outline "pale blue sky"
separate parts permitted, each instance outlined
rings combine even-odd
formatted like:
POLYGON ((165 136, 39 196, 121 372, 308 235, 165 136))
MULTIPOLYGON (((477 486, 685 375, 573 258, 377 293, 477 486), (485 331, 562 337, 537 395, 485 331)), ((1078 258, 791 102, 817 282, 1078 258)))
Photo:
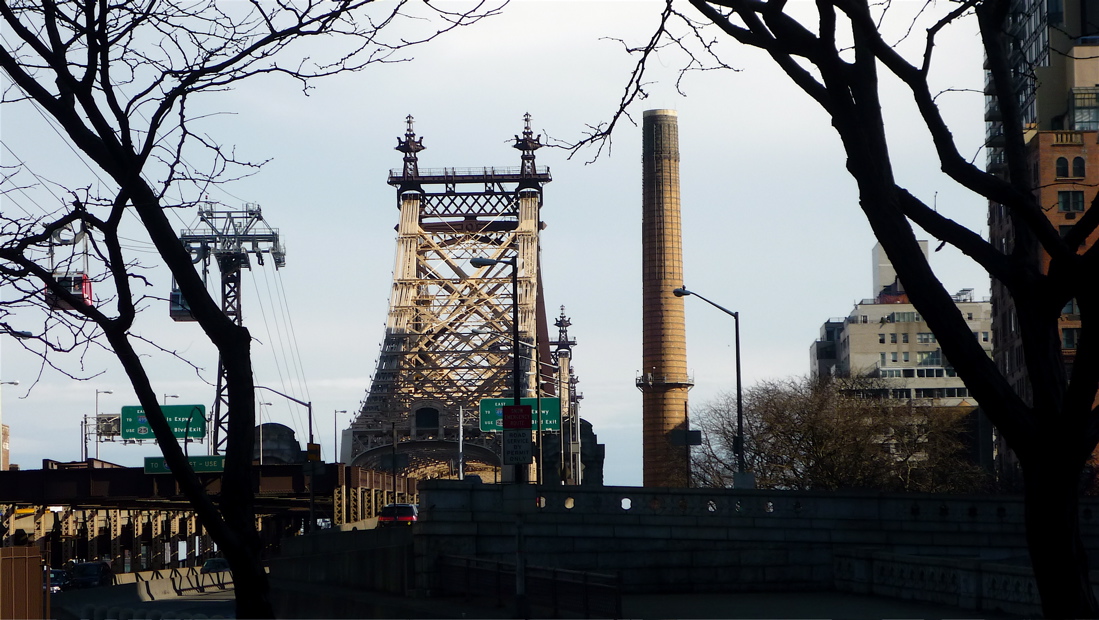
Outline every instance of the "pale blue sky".
MULTIPOLYGON (((245 275, 244 318, 256 337, 257 381, 313 402, 318 435, 330 459, 334 410, 342 429, 364 396, 382 338, 394 257, 395 198, 385 176, 402 161, 393 147, 410 113, 427 148, 420 156, 421 167, 518 165, 518 154, 508 143, 530 112, 536 132, 571 140, 612 113, 633 61, 611 37, 642 43, 656 23, 661 3, 518 1, 497 17, 419 50, 413 63, 384 66, 321 82, 307 98, 294 83, 267 78, 204 100, 205 108, 232 114, 209 120, 206 130, 246 159, 272 159, 260 172, 209 196, 232 207, 259 202, 269 225, 280 229, 288 247, 287 266, 276 276, 269 266, 245 275), (296 341, 300 366, 279 371, 274 351, 296 341), (266 291, 282 289, 294 332, 279 334, 281 305, 266 291), (305 378, 283 383, 280 372, 305 378)), ((823 113, 762 55, 728 45, 729 62, 743 71, 696 74, 685 80, 686 98, 674 92, 674 70, 681 59, 669 52, 656 56, 650 97, 630 109, 672 108, 679 110, 686 286, 741 314, 744 383, 807 373, 808 349, 824 319, 846 315, 856 301, 871 296, 871 251, 874 241, 860 211, 839 144, 823 113)), ((606 446, 606 483, 641 484, 641 397, 633 383, 641 361, 640 128, 625 123, 617 130, 611 150, 590 165, 591 151, 570 160, 562 149, 541 149, 537 163, 550 166, 554 181, 546 186, 542 246, 546 307, 551 318, 564 305, 578 343, 573 360, 584 396, 582 411, 606 446)), ((11 461, 36 469, 43 458, 79 459, 79 419, 94 409, 95 389, 115 391, 99 397, 102 412, 137 403, 115 362, 99 352, 88 355, 84 372, 104 374, 80 384, 48 370, 28 393, 38 371, 34 360, 5 338, 0 378, 23 382, 3 389, 3 422, 12 426, 11 461)), ((909 121, 889 129, 898 177, 917 195, 984 234, 985 203, 956 189, 939 173, 925 132, 909 121)), ((973 25, 940 40, 941 52, 951 58, 937 85, 969 90, 942 95, 962 151, 978 156, 983 130, 981 53, 973 25)), ((732 319, 698 300, 686 301, 693 407, 734 386, 732 319)), ((76 185, 95 181, 33 111, 6 105, 1 119, 3 142, 40 174, 76 185)), ((139 332, 186 354, 212 382, 217 360, 195 325, 173 323, 160 303, 149 308, 139 332)), ((181 395, 174 403, 211 403, 212 391, 181 363, 149 357, 158 392, 181 395)), ((969 287, 986 296, 988 276, 949 248, 931 257, 950 292, 969 287)), ((102 459, 135 466, 156 448, 103 444, 102 459)), ((269 416, 305 434, 302 411, 272 396, 269 416)), ((885 100, 898 119, 912 111, 911 97, 891 86, 885 100)), ((166 295, 170 281, 159 271, 156 293, 166 295)), ((194 219, 188 212, 179 218, 181 229, 194 219)))

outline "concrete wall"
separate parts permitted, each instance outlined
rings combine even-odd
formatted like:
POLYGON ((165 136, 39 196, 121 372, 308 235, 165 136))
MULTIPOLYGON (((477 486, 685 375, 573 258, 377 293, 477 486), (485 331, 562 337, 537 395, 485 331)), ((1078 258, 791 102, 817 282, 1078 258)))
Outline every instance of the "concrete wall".
MULTIPOLYGON (((877 549, 900 555, 1004 562, 1026 557, 1022 502, 1016 497, 957 496, 906 494, 788 492, 755 490, 670 489, 623 487, 526 487, 466 484, 450 481, 421 482, 420 523, 416 526, 415 545, 421 587, 430 590, 432 558, 445 554, 515 561, 517 513, 521 513, 524 555, 530 565, 619 574, 625 592, 687 592, 753 590, 833 589, 836 552, 859 549, 877 549)), ((1099 503, 1086 499, 1082 507, 1082 529, 1088 549, 1099 548, 1099 503)))
MULTIPOLYGON (((618 576, 624 593, 841 590, 942 603, 975 610, 999 610, 1022 615, 1040 614, 1024 541, 1023 505, 1019 497, 614 487, 543 487, 434 480, 421 482, 419 522, 410 528, 321 533, 285 541, 282 556, 271 563, 273 594, 286 617, 310 613, 322 598, 329 617, 358 617, 391 599, 408 595, 431 596, 443 590, 439 555, 464 556, 513 563, 516 559, 517 531, 521 531, 523 557, 528 566, 574 570, 618 576), (391 594, 383 600, 369 592, 391 594)), ((1087 549, 1099 549, 1099 500, 1084 499, 1081 506, 1081 527, 1087 549)))

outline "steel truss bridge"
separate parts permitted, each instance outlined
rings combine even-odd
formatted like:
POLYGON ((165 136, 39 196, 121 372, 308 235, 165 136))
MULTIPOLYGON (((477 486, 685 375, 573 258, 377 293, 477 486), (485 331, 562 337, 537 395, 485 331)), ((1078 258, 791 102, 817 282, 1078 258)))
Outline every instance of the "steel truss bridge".
POLYGON ((543 145, 533 134, 528 114, 522 136, 515 136, 514 148, 522 152, 519 168, 448 168, 419 170, 417 154, 425 148, 414 132, 412 116, 396 149, 404 154, 403 169, 391 171, 387 182, 397 190, 398 221, 396 262, 383 344, 369 390, 351 427, 344 432, 340 461, 356 466, 426 478, 455 477, 461 440, 464 472, 479 474, 486 483, 499 479, 499 433, 482 431, 478 420, 480 399, 513 397, 513 304, 517 304, 522 397, 560 396, 562 404, 562 432, 539 439, 543 461, 534 465, 530 479, 580 483, 580 422, 576 407, 575 380, 569 364, 571 345, 562 308, 557 339, 550 341, 543 296, 539 244, 544 184, 552 181, 549 169, 535 164, 535 151, 543 145), (492 259, 495 263, 485 267, 472 267, 471 258, 492 259), (514 288, 511 269, 517 270, 514 288))

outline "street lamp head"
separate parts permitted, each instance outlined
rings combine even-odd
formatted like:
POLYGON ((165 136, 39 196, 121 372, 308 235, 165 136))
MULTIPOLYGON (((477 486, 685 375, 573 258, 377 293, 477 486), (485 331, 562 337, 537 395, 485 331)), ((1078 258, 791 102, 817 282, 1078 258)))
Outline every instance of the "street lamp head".
POLYGON ((20 384, 19 380, 14 380, 10 381, 0 381, 0 384, 8 385, 12 385, 16 386, 20 384))
POLYGON ((676 297, 682 297, 691 295, 693 293, 684 287, 677 288, 672 291, 676 297))
POLYGON ((98 390, 97 388, 96 393, 99 394, 113 394, 113 390, 98 390))
POLYGON ((471 265, 478 268, 491 266, 505 261, 503 261, 481 257, 475 257, 470 260, 471 265))

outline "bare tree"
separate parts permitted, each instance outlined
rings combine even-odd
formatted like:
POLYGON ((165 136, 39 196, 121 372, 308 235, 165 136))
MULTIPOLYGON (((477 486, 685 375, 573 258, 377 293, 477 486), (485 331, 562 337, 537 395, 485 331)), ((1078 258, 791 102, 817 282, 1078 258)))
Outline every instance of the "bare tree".
MULTIPOLYGON (((595 128, 583 144, 602 141, 634 100, 644 97, 644 62, 661 47, 674 46, 691 52, 690 71, 715 52, 715 41, 732 41, 767 52, 779 69, 827 114, 847 153, 846 168, 857 184, 861 208, 915 306, 938 339, 944 352, 1018 459, 1023 476, 1029 551, 1045 614, 1051 617, 1097 617, 1099 608, 1088 581, 1088 559, 1079 533, 1079 478, 1099 439, 1099 410, 1095 407, 1099 380, 1099 340, 1090 336, 1091 311, 1099 306, 1099 288, 1095 287, 1099 248, 1092 242, 1099 219, 1099 208, 1092 204, 1063 238, 1045 215, 1030 180, 1019 99, 1013 89, 1009 31, 1013 0, 969 0, 920 6, 929 24, 911 59, 882 32, 893 5, 862 0, 822 0, 811 4, 772 0, 689 0, 689 15, 667 0, 657 35, 634 51, 641 56, 619 108, 609 123, 595 128), (1003 207, 1015 234, 1007 247, 998 247, 919 200, 896 180, 881 102, 880 71, 899 81, 911 93, 920 121, 930 133, 941 170, 960 186, 1003 207), (928 81, 933 68, 959 59, 936 57, 936 36, 964 20, 976 19, 1004 126, 1006 174, 992 174, 981 169, 959 151, 928 81), (1019 394, 982 349, 918 246, 914 226, 963 252, 1003 285, 1015 304, 1029 386, 1019 394), (1058 322, 1062 307, 1075 298, 1081 320, 1080 337, 1071 370, 1063 362, 1058 322)), ((913 39, 920 33, 911 23, 902 38, 913 39)))
MULTIPOLYGON (((259 165, 234 159, 233 151, 201 131, 202 115, 192 113, 195 96, 230 89, 260 75, 284 76, 308 89, 313 79, 365 69, 370 64, 405 61, 404 50, 495 13, 499 6, 474 2, 453 11, 426 3, 401 1, 373 6, 370 0, 239 2, 152 0, 112 3, 84 0, 0 0, 4 36, 0 44, 0 65, 10 82, 0 103, 33 106, 57 125, 71 146, 106 175, 104 190, 62 186, 67 197, 42 216, 0 215, 0 278, 16 294, 0 306, 0 331, 16 336, 51 366, 57 354, 101 347, 112 352, 125 370, 170 468, 206 529, 224 552, 235 575, 238 617, 273 617, 267 581, 260 562, 250 466, 255 418, 249 332, 224 314, 210 296, 165 211, 195 205, 212 185, 255 170, 259 165), (136 316, 148 300, 146 268, 128 253, 122 237, 127 219, 136 219, 177 283, 197 322, 219 353, 225 367, 228 410, 225 469, 219 500, 212 501, 189 465, 162 412, 138 349, 156 344, 131 333, 136 316), (45 312, 40 330, 24 329, 28 308, 45 312), (86 296, 85 280, 96 284, 97 297, 86 296), (73 272, 84 273, 74 287, 73 272)), ((33 171, 17 166, 3 169, 0 188, 6 195, 45 181, 33 171)))
MULTIPOLYGON (((746 390, 744 402, 746 458, 760 488, 786 489, 870 489, 886 491, 969 492, 982 488, 986 476, 966 455, 962 439, 965 412, 949 407, 914 406, 910 401, 879 398, 872 379, 800 378, 762 382, 746 390)), ((733 448, 737 429, 735 394, 721 394, 694 415, 704 437, 702 446, 693 454, 692 469, 697 485, 730 487, 736 461, 733 448)))

